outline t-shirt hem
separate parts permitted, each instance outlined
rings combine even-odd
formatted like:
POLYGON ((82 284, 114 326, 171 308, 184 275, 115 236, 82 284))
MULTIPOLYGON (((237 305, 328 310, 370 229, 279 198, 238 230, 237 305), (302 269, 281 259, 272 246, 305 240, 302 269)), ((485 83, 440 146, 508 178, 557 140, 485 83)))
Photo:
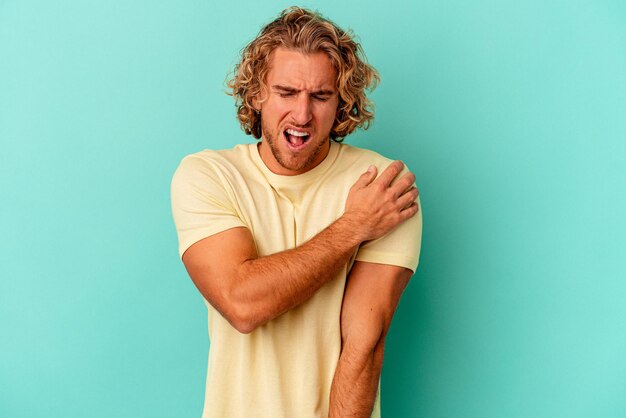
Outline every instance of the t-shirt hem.
POLYGON ((418 265, 418 258, 416 257, 393 253, 369 250, 370 249, 360 249, 354 261, 362 261, 404 267, 409 269, 415 272, 418 265))
POLYGON ((199 229, 195 229, 185 234, 185 238, 180 242, 179 247, 179 256, 182 261, 183 255, 187 249, 197 242, 203 239, 216 234, 235 227, 246 227, 246 225, 240 222, 233 220, 229 222, 224 222, 212 227, 206 227, 199 229))

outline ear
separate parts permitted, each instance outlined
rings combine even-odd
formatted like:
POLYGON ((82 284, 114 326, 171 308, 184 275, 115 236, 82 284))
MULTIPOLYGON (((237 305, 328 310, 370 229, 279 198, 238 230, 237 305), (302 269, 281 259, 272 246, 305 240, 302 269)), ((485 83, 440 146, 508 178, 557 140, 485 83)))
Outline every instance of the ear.
POLYGON ((268 91, 266 90, 266 86, 262 83, 260 87, 259 91, 256 96, 255 96, 251 99, 251 103, 253 107, 256 111, 260 113, 262 111, 262 107, 265 100, 267 100, 268 91))
POLYGON ((251 100, 251 103, 254 109, 258 112, 262 111, 261 110, 261 106, 259 103, 258 97, 256 97, 251 100))
POLYGON ((267 99, 266 95, 267 93, 262 87, 261 90, 256 96, 251 99, 251 103, 253 107, 256 111, 260 113, 262 110, 263 104, 266 99, 267 99))

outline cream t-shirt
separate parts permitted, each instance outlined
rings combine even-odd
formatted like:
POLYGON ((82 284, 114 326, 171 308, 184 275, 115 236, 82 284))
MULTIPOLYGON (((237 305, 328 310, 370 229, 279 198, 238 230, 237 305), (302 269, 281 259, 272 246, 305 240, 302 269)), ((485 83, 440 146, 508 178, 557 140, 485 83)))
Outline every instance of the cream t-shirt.
MULTIPOLYGON (((422 206, 417 214, 383 237, 363 244, 334 279, 322 287, 307 301, 247 334, 238 333, 206 300, 210 344, 204 408, 202 417, 237 418, 265 417, 272 418, 326 418, 328 414, 330 388, 341 349, 340 314, 346 278, 355 260, 402 266, 415 271, 419 258, 422 227, 422 206)), ((227 150, 204 150, 184 157, 173 177, 171 187, 172 211, 178 235, 180 258, 194 242, 233 227, 247 227, 253 235, 259 256, 266 256, 299 246, 317 234, 342 215, 350 188, 370 165, 377 165, 380 174, 392 161, 374 152, 349 145, 332 142, 329 153, 319 165, 306 173, 294 176, 281 176, 270 171, 261 159, 256 144, 242 144, 227 150)), ((372 417, 380 417, 380 393, 379 389, 372 417)))

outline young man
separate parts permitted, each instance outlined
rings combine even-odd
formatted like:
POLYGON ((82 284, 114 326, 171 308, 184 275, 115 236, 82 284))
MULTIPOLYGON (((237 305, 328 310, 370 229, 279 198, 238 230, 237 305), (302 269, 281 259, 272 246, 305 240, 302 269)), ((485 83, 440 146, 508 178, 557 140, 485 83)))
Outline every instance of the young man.
POLYGON ((374 152, 339 143, 359 126, 367 127, 373 116, 364 90, 373 87, 379 78, 374 69, 364 62, 360 47, 348 34, 315 13, 295 7, 284 10, 244 50, 229 86, 238 102, 238 118, 245 132, 261 141, 218 151, 205 150, 183 158, 172 180, 172 208, 179 238, 179 253, 190 276, 204 298, 208 311, 209 336, 211 340, 203 417, 380 417, 379 386, 385 336, 402 292, 418 264, 422 224, 415 178, 399 161, 393 162, 374 152))

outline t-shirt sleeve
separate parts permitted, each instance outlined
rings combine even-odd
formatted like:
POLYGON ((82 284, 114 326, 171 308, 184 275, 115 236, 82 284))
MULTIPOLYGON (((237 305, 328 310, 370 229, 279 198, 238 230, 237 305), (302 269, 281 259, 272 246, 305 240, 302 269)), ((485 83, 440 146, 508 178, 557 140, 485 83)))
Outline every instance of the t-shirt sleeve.
MULTIPOLYGON (((412 217, 397 226, 383 237, 367 242, 360 247, 355 258, 356 261, 362 261, 399 266, 407 268, 415 272, 418 265, 421 247, 422 227, 422 209, 419 197, 416 200, 419 208, 418 212, 412 217)), ((405 169, 402 174, 408 171, 405 169)))
POLYGON ((246 226, 236 210, 233 193, 229 193, 228 184, 214 163, 203 158, 194 155, 190 155, 182 159, 172 178, 171 185, 171 201, 172 213, 178 236, 179 255, 181 259, 184 253, 191 245, 204 238, 234 227, 246 226))

